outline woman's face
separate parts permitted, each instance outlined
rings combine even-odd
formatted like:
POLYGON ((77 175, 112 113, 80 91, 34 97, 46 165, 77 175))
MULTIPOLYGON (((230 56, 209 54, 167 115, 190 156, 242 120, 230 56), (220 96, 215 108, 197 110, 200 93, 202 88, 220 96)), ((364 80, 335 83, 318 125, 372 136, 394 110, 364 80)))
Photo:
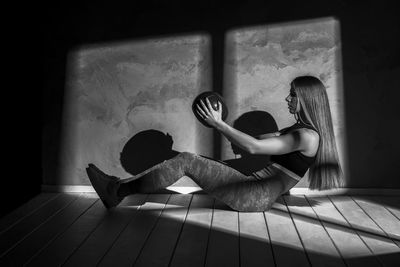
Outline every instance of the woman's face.
POLYGON ((294 114, 300 111, 300 105, 298 99, 298 98, 295 91, 293 87, 291 87, 289 94, 285 99, 288 103, 289 112, 292 114, 294 114))

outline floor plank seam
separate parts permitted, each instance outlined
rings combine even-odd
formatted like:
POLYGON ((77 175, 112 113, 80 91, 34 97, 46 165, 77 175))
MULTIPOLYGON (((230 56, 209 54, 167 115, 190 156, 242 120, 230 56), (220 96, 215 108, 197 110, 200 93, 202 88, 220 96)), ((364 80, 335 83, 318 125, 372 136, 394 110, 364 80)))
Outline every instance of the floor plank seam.
POLYGON ((303 241, 301 236, 299 232, 296 224, 294 220, 291 212, 284 197, 281 197, 285 205, 287 211, 290 217, 295 229, 300 241, 302 245, 303 249, 304 252, 310 267, 312 266, 310 256, 309 256, 303 241))
POLYGON ((135 266, 136 263, 138 259, 139 259, 142 252, 153 231, 157 225, 164 211, 167 204, 171 197, 171 194, 169 194, 169 196, 164 205, 162 210, 158 216, 154 224, 146 237, 145 241, 144 241, 140 250, 132 264, 132 266, 135 266))
POLYGON ((79 245, 74 248, 68 257, 66 257, 64 261, 60 264, 60 266, 64 266, 66 262, 68 262, 72 256, 73 256, 76 251, 78 251, 81 246, 86 242, 93 232, 95 232, 97 228, 101 225, 106 216, 102 216, 104 217, 100 219, 97 224, 88 234, 80 243, 79 245))
POLYGON ((238 255, 239 263, 239 267, 241 266, 241 257, 240 242, 240 235, 241 237, 240 232, 240 212, 237 212, 238 228, 238 255))
POLYGON ((56 195, 50 198, 36 208, 34 209, 30 212, 25 215, 13 223, 8 227, 0 232, 0 236, 15 225, 17 224, 29 216, 35 213, 36 212, 45 205, 51 201, 52 201, 62 195, 62 193, 57 193, 56 195))
POLYGON ((96 265, 96 266, 100 265, 100 264, 104 258, 108 253, 114 246, 117 241, 125 230, 129 225, 135 218, 135 217, 139 216, 139 212, 141 207, 145 204, 149 197, 149 195, 147 194, 144 200, 144 204, 140 205, 135 211, 135 212, 127 222, 126 224, 118 234, 111 244, 99 260, 96 265))
POLYGON ((400 248, 400 243, 397 241, 400 241, 399 239, 396 239, 392 237, 377 223, 368 213, 353 197, 354 196, 349 196, 363 211, 377 226, 381 229, 386 236, 388 238, 398 247, 400 248))
POLYGON ((55 240, 64 233, 80 218, 93 206, 100 200, 98 199, 97 199, 87 208, 67 227, 62 231, 57 234, 52 238, 39 250, 23 265, 28 265, 32 260, 44 250, 55 240))
POLYGON ((348 221, 346 217, 344 215, 338 208, 332 200, 331 197, 327 196, 327 197, 335 208, 344 219, 347 223, 353 230, 364 244, 381 265, 381 266, 385 266, 378 255, 376 255, 369 245, 368 245, 364 239, 360 234, 360 231, 356 229, 356 227, 348 221))
POLYGON ((191 198, 188 206, 186 212, 185 217, 182 223, 177 239, 174 245, 173 251, 168 263, 168 267, 171 266, 171 265, 175 252, 176 249, 183 230, 184 224, 185 226, 186 221, 189 211, 191 205, 193 200, 193 194, 191 194, 191 198))
POLYGON ((391 236, 376 222, 364 208, 352 197, 354 196, 349 196, 360 208, 375 224, 380 228, 378 229, 381 229, 386 236, 388 238, 395 244, 398 246, 399 246, 391 236))
POLYGON ((41 226, 50 220, 56 215, 70 205, 77 200, 78 196, 77 196, 74 198, 64 206, 62 207, 53 214, 46 219, 37 226, 23 237, 19 240, 13 245, 0 255, 0 259, 1 258, 5 256, 17 246, 27 238, 33 233, 38 230, 41 226))
MULTIPOLYGON (((331 254, 326 255, 327 259, 331 256, 347 267, 359 261, 369 260, 372 265, 375 258, 377 266, 385 266, 399 255, 396 249, 400 246, 397 227, 399 220, 397 198, 371 197, 360 195, 347 195, 343 197, 326 195, 312 196, 302 195, 305 200, 298 205, 295 199, 282 196, 282 204, 273 208, 281 215, 285 213, 286 223, 290 226, 292 235, 296 242, 296 247, 305 265, 313 266, 319 259, 314 257, 319 256, 319 250, 314 251, 314 247, 310 245, 309 238, 315 237, 304 234, 308 222, 310 227, 317 227, 322 237, 326 233, 324 241, 329 245, 331 254), (388 246, 379 247, 379 242, 384 242, 388 246), (343 243, 348 237, 351 243, 343 243), (351 254, 352 249, 360 254, 351 254)), ((75 223, 74 231, 80 232, 80 223, 76 223, 97 204, 96 210, 101 207, 99 198, 83 200, 84 193, 60 194, 44 196, 10 216, 3 226, 7 228, 0 232, 0 236, 8 240, 0 259, 18 259, 25 266, 36 263, 37 258, 46 259, 53 254, 46 252, 57 244, 57 249, 63 249, 64 243, 57 242, 60 236, 67 236, 75 223), (22 248, 29 247, 30 251, 27 255, 22 248), (46 231, 45 239, 40 238, 48 227, 50 232, 46 231), (22 253, 23 258, 16 257, 17 253, 22 253)), ((175 265, 175 259, 180 251, 181 244, 186 235, 185 228, 191 221, 191 211, 196 212, 198 207, 193 194, 184 198, 185 202, 175 202, 174 193, 170 194, 166 193, 161 199, 157 197, 152 201, 151 193, 140 197, 140 201, 132 201, 125 205, 130 210, 122 210, 124 220, 103 245, 102 249, 93 262, 96 266, 105 264, 109 259, 111 264, 114 260, 111 254, 118 249, 117 243, 130 237, 127 231, 129 225, 140 219, 141 214, 152 216, 151 224, 146 224, 146 231, 141 234, 140 242, 136 242, 135 253, 125 260, 130 266, 149 263, 144 258, 151 260, 152 254, 151 245, 160 232, 161 220, 175 214, 175 207, 178 211, 180 224, 174 224, 174 234, 170 236, 164 264, 170 267, 175 265)), ((236 266, 244 266, 247 262, 247 215, 243 212, 234 211, 230 215, 230 230, 236 230, 238 240, 230 239, 230 248, 238 251, 234 261, 236 266), (232 225, 237 219, 237 226, 232 225), (236 212, 237 218, 232 217, 236 212)), ((215 245, 212 235, 214 226, 216 228, 219 216, 216 199, 212 198, 207 206, 208 226, 202 231, 202 256, 198 259, 202 266, 212 265, 215 245)), ((269 253, 270 266, 280 266, 281 256, 279 235, 275 238, 275 224, 271 223, 268 211, 263 211, 264 220, 259 218, 258 225, 265 224, 266 229, 262 233, 258 233, 256 237, 265 237, 268 242, 262 252, 269 253)), ((60 266, 65 266, 78 251, 94 236, 103 237, 96 234, 99 228, 108 218, 106 210, 101 209, 102 213, 69 248, 63 255, 60 266)), ((282 256, 286 261, 293 262, 290 257, 282 256)), ((257 263, 265 263, 260 257, 257 263)), ((137 231, 135 226, 129 233, 137 231)), ((50 250, 56 253, 56 248, 50 250)), ((324 251, 320 255, 325 256, 324 251)), ((106 233, 108 228, 103 229, 106 233)))
POLYGON ((275 267, 277 266, 275 255, 273 248, 271 237, 268 225, 266 217, 265 212, 263 212, 264 219, 266 226, 268 235, 269 245, 270 243, 271 252, 274 264, 275 267))
POLYGON ((204 260, 204 265, 202 266, 206 267, 207 263, 207 259, 209 247, 210 237, 212 229, 213 221, 214 217, 214 213, 216 202, 215 197, 214 199, 212 207, 212 210, 213 208, 212 213, 211 220, 209 228, 207 242, 205 255, 204 260))
POLYGON ((387 207, 387 205, 382 205, 384 208, 396 218, 398 218, 396 219, 400 221, 400 218, 387 207))
POLYGON ((319 222, 323 228, 330 239, 335 248, 340 256, 345 266, 348 267, 348 265, 342 254, 337 245, 330 234, 329 235, 329 231, 326 228, 324 223, 321 219, 317 213, 314 209, 309 199, 305 194, 304 196, 305 198, 311 208, 316 216, 319 222))

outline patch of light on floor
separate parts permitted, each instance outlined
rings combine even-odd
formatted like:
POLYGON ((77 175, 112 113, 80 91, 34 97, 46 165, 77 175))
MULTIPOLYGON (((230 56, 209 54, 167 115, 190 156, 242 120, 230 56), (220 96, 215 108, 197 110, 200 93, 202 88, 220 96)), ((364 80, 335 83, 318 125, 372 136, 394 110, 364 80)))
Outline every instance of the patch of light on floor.
POLYGON ((191 187, 187 186, 179 187, 172 186, 165 188, 171 191, 183 194, 188 194, 196 192, 201 191, 201 188, 197 187, 191 187))

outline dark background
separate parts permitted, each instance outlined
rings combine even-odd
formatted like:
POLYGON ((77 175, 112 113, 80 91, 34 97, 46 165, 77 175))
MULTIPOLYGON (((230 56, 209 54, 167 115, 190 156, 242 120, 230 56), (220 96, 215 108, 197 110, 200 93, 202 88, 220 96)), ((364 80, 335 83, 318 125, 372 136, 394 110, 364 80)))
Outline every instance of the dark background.
POLYGON ((340 0, 320 1, 246 1, 239 2, 195 1, 157 1, 145 0, 126 3, 111 0, 107 3, 82 1, 75 3, 69 1, 54 3, 44 6, 29 7, 21 5, 16 15, 6 22, 10 32, 4 42, 11 47, 3 51, 10 56, 12 64, 6 66, 12 75, 3 77, 5 82, 12 80, 11 86, 7 87, 2 106, 6 108, 2 116, 9 119, 3 120, 4 146, 10 148, 3 151, 6 157, 1 194, 1 214, 5 214, 40 192, 42 177, 56 175, 58 155, 66 60, 68 51, 79 45, 202 31, 209 33, 213 41, 213 81, 216 91, 222 87, 223 43, 225 32, 231 28, 284 22, 333 16, 339 20, 341 27, 347 141, 350 176, 348 187, 400 188, 399 136, 400 80, 399 51, 400 39, 398 10, 393 2, 383 0, 373 1, 344 1, 340 0))

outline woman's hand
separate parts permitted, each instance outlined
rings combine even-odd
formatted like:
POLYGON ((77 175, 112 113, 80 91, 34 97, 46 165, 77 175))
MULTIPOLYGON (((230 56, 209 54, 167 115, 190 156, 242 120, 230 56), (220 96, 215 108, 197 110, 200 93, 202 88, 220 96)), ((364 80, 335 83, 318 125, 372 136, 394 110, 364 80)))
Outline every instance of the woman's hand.
POLYGON ((201 99, 200 101, 201 105, 200 107, 197 103, 197 112, 204 121, 212 127, 215 128, 221 123, 223 122, 222 117, 222 111, 221 104, 218 100, 218 106, 217 110, 214 110, 208 98, 206 98, 206 103, 204 103, 201 99))

